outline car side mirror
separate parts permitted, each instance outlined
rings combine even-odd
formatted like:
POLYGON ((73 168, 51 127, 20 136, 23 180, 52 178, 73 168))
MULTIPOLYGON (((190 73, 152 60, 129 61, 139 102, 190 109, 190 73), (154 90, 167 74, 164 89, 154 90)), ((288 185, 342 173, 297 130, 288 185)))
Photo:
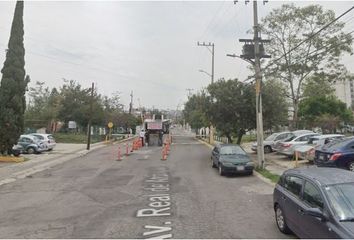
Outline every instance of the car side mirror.
POLYGON ((323 221, 327 221, 328 219, 326 215, 318 208, 310 208, 304 212, 306 213, 304 214, 311 216, 318 218, 319 218, 323 221))

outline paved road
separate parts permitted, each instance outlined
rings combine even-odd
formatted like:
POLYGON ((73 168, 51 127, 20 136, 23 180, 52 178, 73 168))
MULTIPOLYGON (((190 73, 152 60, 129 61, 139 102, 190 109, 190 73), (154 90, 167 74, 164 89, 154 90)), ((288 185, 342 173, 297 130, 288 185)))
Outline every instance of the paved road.
POLYGON ((287 236, 280 233, 275 226, 272 205, 272 188, 254 176, 220 177, 215 169, 210 168, 210 148, 189 137, 175 137, 168 160, 161 161, 161 149, 157 147, 145 148, 135 152, 121 161, 117 161, 117 146, 110 146, 96 150, 82 157, 69 161, 15 182, 0 186, 0 238, 171 238, 286 238, 287 236))

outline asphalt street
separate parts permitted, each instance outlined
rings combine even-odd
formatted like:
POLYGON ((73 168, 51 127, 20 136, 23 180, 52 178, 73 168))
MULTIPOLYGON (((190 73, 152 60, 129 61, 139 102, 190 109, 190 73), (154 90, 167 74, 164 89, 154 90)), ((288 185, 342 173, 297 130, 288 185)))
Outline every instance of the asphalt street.
POLYGON ((85 155, 11 183, 0 186, 0 238, 283 238, 294 237, 281 234, 275 224, 272 203, 272 187, 255 176, 238 176, 220 177, 216 169, 211 169, 210 158, 210 148, 188 136, 175 136, 167 161, 161 161, 161 147, 144 147, 117 162, 118 146, 114 145, 98 149, 85 155))

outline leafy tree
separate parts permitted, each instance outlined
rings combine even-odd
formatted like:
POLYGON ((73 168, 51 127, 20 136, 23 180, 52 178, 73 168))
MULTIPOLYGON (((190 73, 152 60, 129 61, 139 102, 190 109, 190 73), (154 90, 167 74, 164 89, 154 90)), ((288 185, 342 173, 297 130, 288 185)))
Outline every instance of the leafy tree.
POLYGON ((238 138, 237 142, 240 143, 242 136, 247 130, 255 128, 255 95, 253 86, 241 82, 236 79, 234 80, 227 80, 221 79, 216 82, 208 86, 208 91, 211 97, 211 101, 210 106, 207 111, 207 116, 216 128, 218 132, 220 132, 228 138, 229 142, 232 142, 232 137, 236 134, 238 138))
POLYGON ((208 126, 209 124, 207 117, 207 107, 209 103, 209 99, 205 91, 201 91, 200 93, 194 94, 188 98, 188 100, 185 104, 184 108, 183 113, 185 119, 190 125, 193 130, 194 128, 197 134, 198 129, 208 126))
MULTIPOLYGON (((329 119, 328 115, 329 116, 333 116, 338 117, 339 121, 347 123, 353 121, 353 115, 351 111, 347 108, 345 103, 342 102, 333 96, 312 96, 314 97, 307 98, 301 101, 300 105, 299 112, 300 119, 304 122, 305 126, 309 127, 313 127, 320 126, 318 120, 321 115, 328 114, 323 118, 329 119)), ((336 123, 336 121, 332 121, 333 119, 331 121, 336 123)), ((338 127, 338 123, 336 126, 338 127)))
POLYGON ((286 94, 287 92, 282 82, 273 79, 269 79, 271 80, 264 81, 262 88, 262 97, 263 119, 264 129, 268 129, 271 130, 279 125, 283 125, 287 124, 288 120, 288 109, 289 105, 286 100, 286 94))
POLYGON ((315 120, 316 125, 320 127, 321 128, 323 133, 336 133, 336 129, 339 125, 341 120, 340 121, 340 117, 325 113, 326 114, 321 114, 321 115, 316 117, 315 120))
POLYGON ((292 4, 284 4, 281 8, 275 9, 267 16, 262 21, 261 27, 262 33, 267 34, 271 42, 266 45, 267 53, 272 54, 272 59, 265 68, 265 75, 281 80, 286 84, 289 91, 289 97, 292 104, 293 112, 293 123, 295 128, 298 120, 299 103, 303 95, 302 89, 305 79, 315 75, 326 76, 326 78, 333 80, 343 71, 344 67, 339 62, 341 56, 345 53, 352 53, 351 42, 352 44, 352 36, 343 32, 344 23, 337 21, 335 22, 315 36, 313 34, 335 19, 334 11, 330 10, 325 11, 320 5, 311 5, 304 7, 297 7, 292 4), (299 45, 299 44, 310 36, 312 36, 310 40, 306 41, 299 45))
POLYGON ((316 74, 306 79, 306 80, 303 85, 303 98, 306 98, 316 96, 325 96, 334 95, 335 90, 332 85, 333 85, 330 79, 327 78, 329 77, 323 74, 316 74))
POLYGON ((0 152, 4 154, 9 152, 17 141, 19 137, 24 131, 24 114, 26 106, 25 95, 27 85, 30 79, 27 75, 25 78, 25 70, 24 68, 25 62, 24 58, 25 52, 23 41, 24 36, 23 19, 23 11, 24 5, 23 1, 17 1, 16 5, 11 29, 11 33, 6 54, 6 57, 2 71, 2 76, 0 90, 0 152))
MULTIPOLYGON (((61 102, 61 107, 58 113, 59 119, 63 120, 66 124, 70 121, 76 121, 81 127, 86 127, 89 121, 90 115, 91 93, 91 88, 83 88, 80 84, 73 80, 64 80, 64 85, 60 88, 61 102)), ((92 124, 102 124, 103 109, 102 104, 101 97, 95 90, 93 99, 92 124)))

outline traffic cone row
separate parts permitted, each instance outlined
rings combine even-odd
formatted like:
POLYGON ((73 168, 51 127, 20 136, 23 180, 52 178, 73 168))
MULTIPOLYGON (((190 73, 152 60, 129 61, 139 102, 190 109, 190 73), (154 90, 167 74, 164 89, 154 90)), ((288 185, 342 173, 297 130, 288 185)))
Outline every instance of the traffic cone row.
MULTIPOLYGON (((137 150, 142 147, 142 141, 141 143, 140 139, 135 139, 131 144, 127 142, 125 143, 125 155, 128 156, 129 156, 130 152, 134 152, 132 151, 137 150)), ((122 160, 122 151, 124 148, 123 146, 123 149, 121 149, 121 145, 118 145, 118 156, 117 160, 120 161, 122 160)))

